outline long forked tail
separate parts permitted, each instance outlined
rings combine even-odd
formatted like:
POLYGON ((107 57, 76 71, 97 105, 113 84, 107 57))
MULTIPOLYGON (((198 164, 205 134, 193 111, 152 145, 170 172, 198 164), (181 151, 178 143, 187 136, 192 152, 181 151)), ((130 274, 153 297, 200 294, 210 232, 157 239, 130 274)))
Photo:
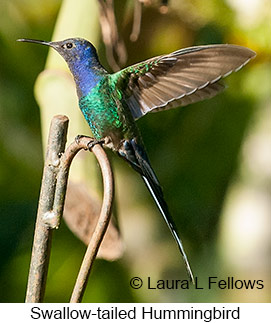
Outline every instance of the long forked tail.
POLYGON ((176 226, 169 212, 167 204, 163 196, 162 189, 156 176, 151 166, 145 151, 142 146, 136 143, 135 139, 131 140, 124 142, 123 149, 119 151, 119 154, 127 160, 136 171, 140 173, 158 208, 169 228, 177 244, 185 263, 188 274, 193 284, 194 284, 194 278, 188 259, 184 250, 182 242, 178 234, 176 226))
POLYGON ((178 234, 176 226, 168 210, 168 207, 163 197, 161 188, 160 186, 159 192, 156 187, 156 183, 153 183, 152 179, 148 178, 143 175, 142 176, 142 177, 154 200, 158 208, 169 228, 178 246, 184 260, 188 274, 190 278, 194 285, 194 278, 190 265, 181 240, 178 234))

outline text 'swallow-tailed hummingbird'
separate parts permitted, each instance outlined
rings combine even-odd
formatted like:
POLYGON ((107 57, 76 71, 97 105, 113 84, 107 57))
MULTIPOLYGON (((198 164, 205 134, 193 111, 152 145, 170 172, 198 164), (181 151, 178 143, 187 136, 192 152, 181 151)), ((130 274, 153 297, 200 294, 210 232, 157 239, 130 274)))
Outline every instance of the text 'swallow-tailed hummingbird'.
POLYGON ((79 106, 97 141, 103 140, 105 146, 115 151, 128 162, 142 177, 178 245, 185 262, 189 276, 193 282, 193 275, 182 244, 164 198, 161 187, 148 159, 140 133, 136 125, 135 121, 147 113, 190 104, 207 98, 211 98, 223 89, 223 85, 219 83, 220 79, 239 69, 257 54, 251 50, 244 47, 233 45, 215 45, 199 46, 178 50, 170 54, 156 57, 123 69, 118 72, 111 74, 106 71, 99 61, 95 47, 89 41, 79 38, 73 38, 62 41, 50 42, 27 39, 19 39, 19 41, 36 43, 49 46, 56 50, 66 61, 75 80, 79 102, 79 106))

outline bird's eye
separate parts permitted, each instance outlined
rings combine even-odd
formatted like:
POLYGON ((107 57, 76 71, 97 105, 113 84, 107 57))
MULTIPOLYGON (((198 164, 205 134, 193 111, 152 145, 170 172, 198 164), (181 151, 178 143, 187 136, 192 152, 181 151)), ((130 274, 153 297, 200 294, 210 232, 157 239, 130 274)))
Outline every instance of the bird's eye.
POLYGON ((70 49, 74 47, 74 44, 72 43, 67 43, 63 45, 63 48, 66 49, 70 49))

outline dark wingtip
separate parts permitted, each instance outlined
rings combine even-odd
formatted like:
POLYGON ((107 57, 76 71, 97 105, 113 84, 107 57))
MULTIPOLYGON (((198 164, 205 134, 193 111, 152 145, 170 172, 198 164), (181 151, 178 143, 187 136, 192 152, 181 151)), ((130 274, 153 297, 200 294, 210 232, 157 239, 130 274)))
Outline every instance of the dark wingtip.
POLYGON ((251 58, 252 58, 256 57, 257 53, 253 50, 250 49, 251 54, 251 58))
POLYGON ((243 50, 246 54, 249 60, 255 58, 257 54, 255 51, 247 47, 239 46, 238 47, 243 50))

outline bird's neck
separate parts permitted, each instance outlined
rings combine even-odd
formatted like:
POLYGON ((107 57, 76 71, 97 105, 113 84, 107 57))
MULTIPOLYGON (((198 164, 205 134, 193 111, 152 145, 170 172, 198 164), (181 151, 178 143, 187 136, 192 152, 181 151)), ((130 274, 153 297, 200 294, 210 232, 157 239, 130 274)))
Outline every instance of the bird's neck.
POLYGON ((86 96, 99 82, 107 73, 100 63, 96 55, 92 57, 85 57, 87 58, 82 57, 82 59, 71 62, 68 62, 69 67, 73 75, 76 84, 78 97, 80 98, 86 96))

